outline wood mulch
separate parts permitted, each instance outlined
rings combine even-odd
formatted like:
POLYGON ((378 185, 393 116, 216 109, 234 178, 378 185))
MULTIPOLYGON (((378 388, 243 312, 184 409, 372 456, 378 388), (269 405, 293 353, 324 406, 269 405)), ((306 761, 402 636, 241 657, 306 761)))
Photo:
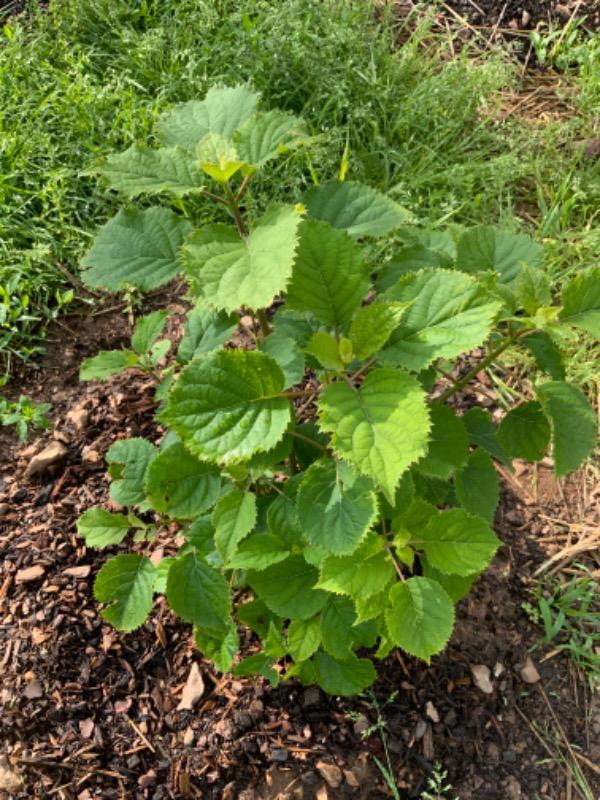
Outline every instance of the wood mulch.
MULTIPOLYGON (((590 520, 597 520, 597 499, 580 474, 558 487, 547 464, 533 473, 523 467, 506 484, 496 526, 504 545, 490 569, 458 608, 457 625, 449 648, 428 666, 398 653, 381 664, 373 695, 348 700, 328 697, 317 689, 286 682, 275 690, 266 683, 217 674, 194 648, 189 627, 174 619, 160 598, 150 621, 133 634, 122 634, 103 624, 92 594, 93 577, 107 556, 86 548, 74 530, 78 514, 95 503, 110 507, 103 455, 115 438, 142 435, 156 441, 161 434, 152 419, 153 401, 148 378, 131 374, 105 383, 79 384, 78 365, 85 355, 126 342, 130 332, 127 318, 119 310, 93 318, 67 318, 52 331, 50 349, 42 363, 23 368, 15 390, 51 404, 54 429, 24 446, 1 433, 0 496, 0 796, 22 798, 201 798, 252 800, 295 798, 385 798, 391 796, 374 759, 385 760, 381 726, 402 798, 419 798, 435 765, 440 763, 460 800, 568 800, 582 796, 565 771, 564 757, 573 751, 595 797, 600 793, 600 703, 571 664, 560 652, 544 660, 544 648, 532 652, 541 679, 533 684, 524 681, 521 670, 540 635, 522 609, 536 569, 569 538, 588 535, 590 520), (64 460, 37 478, 23 477, 33 455, 57 438, 67 447, 64 460), (205 689, 191 711, 177 709, 193 663, 198 664, 205 689), (474 679, 482 666, 489 671, 491 692, 486 694, 474 679)), ((171 552, 177 532, 165 531, 146 550, 171 552)), ((174 329, 184 307, 173 299, 174 329)), ((252 647, 251 635, 242 634, 244 649, 252 647)))

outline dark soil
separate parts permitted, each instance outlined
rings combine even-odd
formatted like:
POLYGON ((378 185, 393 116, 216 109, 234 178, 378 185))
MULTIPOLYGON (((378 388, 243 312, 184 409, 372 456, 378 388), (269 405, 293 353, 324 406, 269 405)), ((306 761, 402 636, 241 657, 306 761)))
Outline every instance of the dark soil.
POLYGON ((596 0, 446 0, 446 5, 449 6, 475 26, 496 26, 510 31, 529 30, 542 26, 560 27, 573 18, 578 20, 585 17, 585 24, 591 28, 597 27, 600 22, 600 9, 596 0))
MULTIPOLYGON (((176 621, 160 599, 150 622, 134 634, 121 634, 103 624, 91 592, 93 577, 107 556, 85 548, 74 529, 80 511, 100 502, 110 508, 103 455, 115 438, 143 435, 155 440, 161 436, 152 419, 153 403, 149 378, 131 374, 106 383, 80 384, 77 377, 80 358, 99 349, 117 346, 129 336, 127 319, 118 312, 91 318, 70 318, 53 330, 53 342, 43 363, 24 368, 18 389, 38 400, 51 402, 55 429, 25 448, 2 434, 3 462, 0 467, 0 658, 3 677, 0 695, 0 758, 25 780, 20 798, 168 798, 191 797, 249 800, 284 798, 385 798, 391 796, 374 761, 386 758, 378 729, 362 733, 378 720, 375 701, 381 709, 394 775, 404 798, 419 797, 436 762, 443 766, 459 800, 565 800, 579 796, 570 788, 556 753, 566 751, 553 712, 573 747, 591 762, 600 763, 600 702, 590 699, 584 682, 561 654, 540 663, 543 649, 533 654, 542 679, 536 685, 523 682, 519 671, 540 634, 521 609, 535 568, 548 556, 549 527, 532 493, 553 517, 573 519, 592 513, 578 477, 565 485, 564 503, 548 468, 541 466, 535 481, 523 471, 505 491, 496 526, 505 544, 489 570, 458 609, 456 629, 449 648, 429 666, 399 654, 381 664, 373 698, 336 699, 289 682, 274 690, 266 684, 217 675, 194 649, 189 626, 176 621), (28 461, 54 436, 67 444, 68 458, 53 472, 28 482, 23 476, 28 461), (193 712, 176 709, 193 660, 199 664, 206 688, 193 712), (472 666, 486 665, 492 673, 493 693, 485 694, 474 683, 472 666), (89 417, 85 430, 77 435, 66 415, 75 408, 85 408, 89 417), (37 574, 22 571, 37 566, 37 574)), ((152 543, 151 550, 172 551, 174 534, 152 543)), ((599 775, 581 764, 592 787, 599 775)), ((176 313, 184 310, 175 300, 170 307, 176 313)), ((243 647, 254 646, 248 635, 243 647)))

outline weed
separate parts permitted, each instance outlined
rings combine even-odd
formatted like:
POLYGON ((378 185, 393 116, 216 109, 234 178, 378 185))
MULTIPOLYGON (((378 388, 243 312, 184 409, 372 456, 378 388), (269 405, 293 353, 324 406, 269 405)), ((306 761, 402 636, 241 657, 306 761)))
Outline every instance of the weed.
POLYGON ((50 408, 50 404, 34 404, 29 398, 21 394, 17 401, 11 401, 5 398, 0 397, 0 425, 5 426, 14 426, 18 437, 23 442, 27 440, 30 427, 41 429, 48 429, 51 425, 46 415, 50 408))

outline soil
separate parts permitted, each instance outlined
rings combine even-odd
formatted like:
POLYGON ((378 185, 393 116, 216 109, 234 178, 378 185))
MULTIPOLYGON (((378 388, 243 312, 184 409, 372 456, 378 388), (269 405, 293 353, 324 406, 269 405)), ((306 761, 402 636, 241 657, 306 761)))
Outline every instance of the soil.
POLYGON ((448 0, 444 3, 475 26, 495 26, 509 31, 528 30, 544 26, 560 27, 568 22, 572 17, 579 20, 585 17, 585 24, 589 27, 597 27, 600 21, 600 10, 595 0, 448 0))
MULTIPOLYGON (((506 486, 495 526, 504 544, 492 566, 458 608, 456 628, 449 647, 428 666, 398 653, 381 664, 373 695, 341 700, 288 681, 275 690, 266 683, 217 674, 194 648, 189 627, 175 619, 159 599, 151 620, 135 633, 122 634, 103 624, 92 594, 93 577, 107 556, 85 548, 74 527, 79 513, 95 504, 111 507, 103 457, 114 438, 144 435, 156 442, 162 434, 153 421, 151 381, 133 373, 102 383, 79 384, 78 367, 83 356, 123 344, 131 333, 126 316, 116 311, 94 317, 71 317, 53 329, 48 354, 40 364, 23 367, 15 390, 52 404, 53 429, 24 447, 2 432, 0 478, 0 661, 3 677, 0 693, 0 761, 24 780, 22 791, 0 796, 78 799, 198 797, 225 800, 273 800, 277 798, 385 798, 391 796, 374 759, 386 762, 380 727, 385 735, 394 774, 403 798, 419 798, 436 764, 442 765, 459 800, 566 800, 580 796, 566 776, 558 754, 567 752, 563 735, 582 756, 581 767, 596 797, 600 792, 600 701, 589 694, 586 683, 563 654, 536 648, 532 657, 541 677, 538 683, 525 683, 520 672, 540 633, 522 609, 536 569, 560 543, 565 527, 546 518, 575 521, 594 516, 597 497, 584 490, 584 477, 578 475, 558 487, 545 464, 534 474, 522 467, 506 486), (54 471, 29 480, 23 474, 32 456, 56 438, 65 444, 69 455, 54 471), (193 711, 177 710, 193 662, 198 664, 205 688, 193 711), (488 695, 475 684, 473 666, 490 669, 492 690, 488 695), (73 409, 85 409, 88 419, 84 430, 77 434, 67 416, 73 409)), ((184 306, 171 297, 172 329, 176 333, 184 306)), ((174 536, 165 534, 149 548, 171 553, 174 536)), ((256 645, 248 633, 242 647, 250 651, 256 645)))

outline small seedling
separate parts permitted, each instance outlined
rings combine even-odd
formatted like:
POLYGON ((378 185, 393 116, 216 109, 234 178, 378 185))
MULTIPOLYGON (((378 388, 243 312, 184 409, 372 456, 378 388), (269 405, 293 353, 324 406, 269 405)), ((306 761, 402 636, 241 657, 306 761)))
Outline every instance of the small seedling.
POLYGON ((47 429, 52 425, 46 415, 51 406, 45 403, 41 404, 34 404, 29 398, 24 395, 20 395, 17 401, 11 401, 5 398, 0 398, 0 424, 3 426, 14 426, 19 440, 23 442, 27 441, 29 430, 30 427, 41 429, 47 429))

